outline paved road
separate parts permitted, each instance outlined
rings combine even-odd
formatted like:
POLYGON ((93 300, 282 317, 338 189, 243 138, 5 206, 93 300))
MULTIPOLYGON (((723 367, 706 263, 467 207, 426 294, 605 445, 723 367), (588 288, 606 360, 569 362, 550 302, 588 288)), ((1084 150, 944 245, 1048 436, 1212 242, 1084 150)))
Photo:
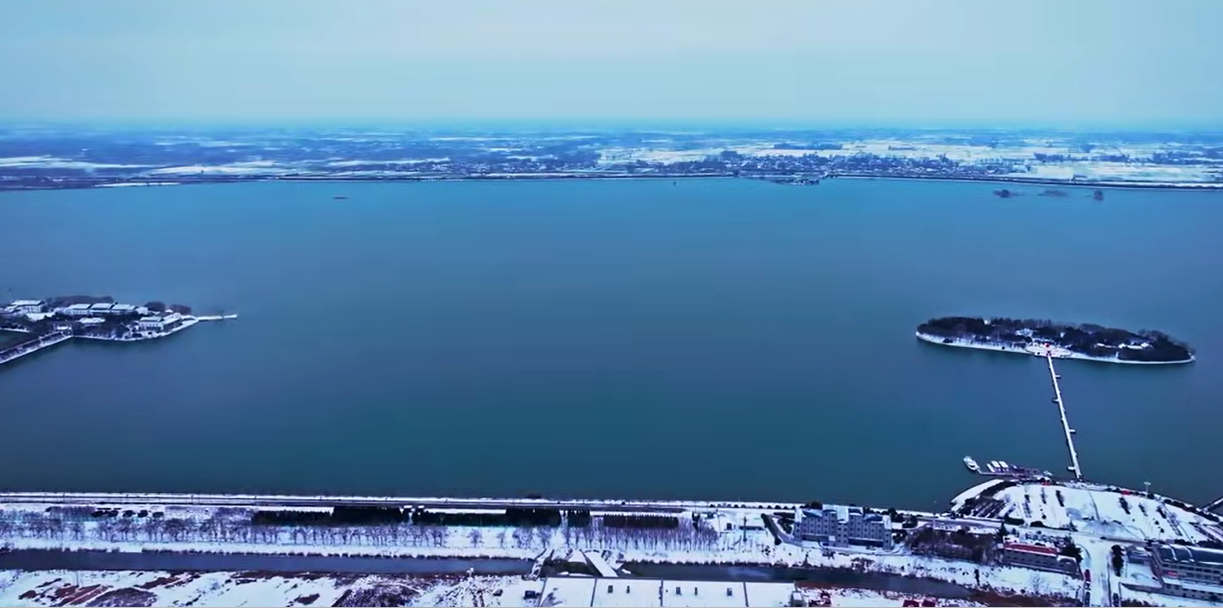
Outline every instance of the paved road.
POLYGON ((519 508, 544 508, 610 510, 626 512, 661 513, 676 513, 692 509, 729 508, 733 505, 743 504, 743 508, 771 509, 775 506, 790 509, 797 507, 796 503, 729 503, 530 499, 474 499, 452 498, 293 496, 158 494, 62 493, 0 493, 0 504, 97 505, 231 506, 236 507, 274 506, 285 507, 376 506, 418 506, 435 508, 492 509, 519 508))

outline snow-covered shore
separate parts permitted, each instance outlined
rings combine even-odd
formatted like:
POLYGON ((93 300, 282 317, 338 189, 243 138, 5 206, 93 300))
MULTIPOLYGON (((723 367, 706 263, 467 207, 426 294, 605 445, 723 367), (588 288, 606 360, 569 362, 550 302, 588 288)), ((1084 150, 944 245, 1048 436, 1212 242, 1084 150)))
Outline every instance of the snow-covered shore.
MULTIPOLYGON (((995 342, 986 342, 956 338, 945 338, 917 331, 916 336, 919 340, 944 346, 1003 352, 1031 356, 1043 356, 1042 353, 1029 351, 1024 348, 1007 343, 995 342)), ((1125 365, 1180 365, 1194 362, 1193 356, 1186 360, 1170 361, 1142 361, 1124 360, 1114 357, 1095 357, 1073 352, 1063 349, 1057 349, 1053 356, 1059 359, 1073 359, 1125 365)))

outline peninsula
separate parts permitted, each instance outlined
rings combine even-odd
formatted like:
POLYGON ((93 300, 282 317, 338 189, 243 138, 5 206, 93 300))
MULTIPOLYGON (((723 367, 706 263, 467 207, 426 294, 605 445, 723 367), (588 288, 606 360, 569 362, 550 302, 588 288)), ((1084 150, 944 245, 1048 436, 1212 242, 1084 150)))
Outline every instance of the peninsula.
POLYGON ((1183 364, 1195 361, 1193 350, 1186 344, 1158 331, 1142 330, 1136 332, 1090 324, 1066 324, 1043 320, 1024 320, 1008 318, 942 317, 930 320, 917 326, 916 337, 923 341, 950 346, 1064 358, 1127 364, 1183 364))
POLYGON ((155 301, 140 305, 117 302, 109 296, 61 296, 37 300, 17 300, 0 307, 0 331, 26 334, 15 341, 0 340, 0 365, 73 338, 123 342, 141 341, 166 337, 201 322, 236 318, 237 314, 200 316, 194 315, 190 307, 183 305, 169 305, 155 301))

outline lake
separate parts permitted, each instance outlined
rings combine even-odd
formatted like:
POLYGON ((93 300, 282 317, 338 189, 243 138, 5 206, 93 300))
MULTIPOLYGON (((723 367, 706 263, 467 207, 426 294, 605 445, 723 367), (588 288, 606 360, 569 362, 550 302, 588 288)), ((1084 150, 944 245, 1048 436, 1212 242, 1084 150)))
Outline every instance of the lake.
POLYGON ((1223 194, 1111 189, 1101 203, 1079 188, 1060 198, 1036 196, 1044 187, 1018 188, 1022 196, 998 199, 991 184, 840 179, 807 188, 714 178, 681 180, 395 183, 272 183, 0 193, 0 293, 24 297, 89 294, 189 304, 198 312, 239 312, 236 321, 200 325, 162 341, 140 344, 67 343, 0 369, 0 490, 159 491, 820 500, 912 508, 939 508, 975 480, 959 462, 965 454, 1064 472, 1068 458, 1043 359, 939 347, 914 340, 914 326, 927 318, 954 314, 1027 317, 1163 330, 1196 346, 1199 360, 1190 366, 1132 367, 1066 360, 1058 366, 1086 477, 1201 501, 1223 494, 1223 470, 1212 466, 1223 418, 1223 194))

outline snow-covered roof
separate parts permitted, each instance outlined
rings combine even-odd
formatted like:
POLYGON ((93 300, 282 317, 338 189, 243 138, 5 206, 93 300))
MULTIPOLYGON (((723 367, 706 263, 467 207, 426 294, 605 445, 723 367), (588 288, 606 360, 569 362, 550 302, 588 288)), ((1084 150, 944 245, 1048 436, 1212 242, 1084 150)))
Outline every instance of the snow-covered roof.
POLYGON ((593 607, 622 607, 627 608, 661 606, 662 581, 645 579, 601 579, 597 579, 594 589, 594 593, 589 605, 593 607))
POLYGON ((1023 543, 1006 543, 1003 547, 1007 550, 1015 551, 1048 555, 1056 555, 1057 551, 1052 547, 1023 543))
POLYGON ((91 305, 87 303, 79 303, 73 304, 68 306, 67 309, 72 310, 85 310, 90 309, 91 305))
POLYGON ((16 300, 11 303, 11 305, 16 307, 29 306, 37 306, 43 304, 43 301, 39 300, 16 300))
POLYGON ((1161 560, 1180 562, 1190 562, 1223 565, 1223 550, 1199 547, 1192 547, 1181 545, 1164 544, 1159 546, 1157 550, 1161 560))
POLYGON ((112 303, 95 303, 90 306, 91 309, 96 310, 106 310, 110 309, 113 305, 112 303))
POLYGON ((667 580, 662 582, 662 607, 720 607, 747 606, 746 592, 742 583, 701 581, 679 581, 667 580))
POLYGON ((136 306, 132 304, 114 304, 111 310, 122 310, 126 311, 135 310, 136 306))

